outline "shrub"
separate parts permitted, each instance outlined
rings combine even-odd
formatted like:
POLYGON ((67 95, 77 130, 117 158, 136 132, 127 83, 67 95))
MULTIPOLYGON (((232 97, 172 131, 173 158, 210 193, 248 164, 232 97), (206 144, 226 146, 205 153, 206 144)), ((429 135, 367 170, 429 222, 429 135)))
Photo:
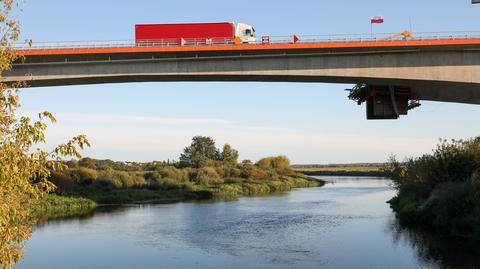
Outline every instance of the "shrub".
POLYGON ((480 223, 477 218, 480 211, 480 138, 464 141, 453 140, 449 142, 443 140, 432 154, 426 155, 400 163, 392 158, 390 166, 394 183, 398 191, 398 195, 389 202, 395 211, 401 222, 413 225, 421 225, 426 224, 447 235, 454 236, 480 238, 480 229, 476 226, 480 223))
POLYGON ((165 166, 158 169, 158 173, 160 174, 161 178, 165 178, 174 179, 181 182, 188 181, 188 174, 187 170, 181 169, 179 169, 173 166, 165 166))
POLYGON ((283 156, 278 156, 276 157, 272 157, 264 158, 257 162, 257 166, 263 169, 271 169, 279 171, 285 171, 283 172, 291 171, 290 165, 290 161, 287 157, 283 156))
POLYGON ((99 171, 99 180, 110 182, 114 187, 119 188, 123 188, 141 186, 147 185, 146 184, 145 178, 134 172, 117 171, 110 168, 99 171))
POLYGON ((178 190, 185 189, 186 185, 185 184, 174 179, 164 178, 159 178, 161 179, 156 179, 155 181, 151 183, 149 187, 150 189, 161 190, 178 190))
POLYGON ((215 169, 216 168, 210 167, 203 167, 198 169, 197 168, 197 172, 196 176, 195 181, 196 182, 200 184, 216 184, 223 183, 223 181, 215 169))
POLYGON ((79 159, 78 164, 81 168, 82 167, 93 169, 97 168, 96 167, 96 161, 94 159, 88 158, 84 158, 80 160, 79 159))
POLYGON ((245 179, 241 178, 225 178, 224 181, 224 183, 231 184, 236 184, 241 183, 245 181, 245 179))
POLYGON ((89 168, 83 167, 81 167, 77 170, 73 170, 70 177, 74 178, 77 183, 83 185, 88 185, 97 180, 98 176, 98 175, 97 171, 89 168))
POLYGON ((248 165, 243 167, 241 171, 241 177, 244 178, 252 180, 258 180, 267 179, 268 175, 267 174, 264 170, 257 168, 259 167, 253 166, 248 165))

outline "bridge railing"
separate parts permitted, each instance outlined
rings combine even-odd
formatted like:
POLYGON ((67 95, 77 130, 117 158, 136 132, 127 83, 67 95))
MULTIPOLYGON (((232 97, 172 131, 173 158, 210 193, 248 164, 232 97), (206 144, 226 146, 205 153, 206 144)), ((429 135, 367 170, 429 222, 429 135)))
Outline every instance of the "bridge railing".
MULTIPOLYGON (((108 48, 124 48, 147 47, 168 47, 191 46, 226 46, 235 45, 235 41, 231 38, 194 39, 192 38, 183 38, 179 39, 139 40, 141 41, 127 40, 87 41, 55 42, 35 42, 30 45, 28 42, 16 44, 13 49, 22 50, 41 50, 64 49, 85 49, 108 48)), ((423 41, 432 40, 459 40, 480 39, 480 31, 475 32, 433 32, 413 33, 413 39, 406 39, 402 36, 392 37, 399 34, 389 33, 363 34, 358 34, 318 35, 296 35, 298 38, 297 44, 331 43, 354 42, 384 42, 404 40, 406 41, 419 40, 423 41)), ((260 35, 255 42, 249 43, 258 45, 267 44, 290 44, 294 43, 294 35, 289 36, 262 36, 267 38, 263 38, 260 35)))

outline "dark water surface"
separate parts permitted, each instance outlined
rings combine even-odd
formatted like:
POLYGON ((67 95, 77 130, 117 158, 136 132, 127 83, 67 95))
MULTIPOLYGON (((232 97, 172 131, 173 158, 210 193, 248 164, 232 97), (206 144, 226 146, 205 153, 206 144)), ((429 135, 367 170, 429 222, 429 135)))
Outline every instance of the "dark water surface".
POLYGON ((75 219, 50 221, 37 228, 27 246, 25 258, 19 266, 20 269, 93 268, 225 268, 229 269, 260 268, 476 268, 480 259, 474 248, 467 250, 455 242, 446 243, 432 239, 427 235, 398 228, 393 213, 386 203, 395 193, 389 186, 390 180, 370 178, 321 177, 332 182, 321 188, 299 189, 280 196, 246 198, 231 202, 201 203, 182 203, 163 205, 135 206, 100 210, 90 216, 75 219))

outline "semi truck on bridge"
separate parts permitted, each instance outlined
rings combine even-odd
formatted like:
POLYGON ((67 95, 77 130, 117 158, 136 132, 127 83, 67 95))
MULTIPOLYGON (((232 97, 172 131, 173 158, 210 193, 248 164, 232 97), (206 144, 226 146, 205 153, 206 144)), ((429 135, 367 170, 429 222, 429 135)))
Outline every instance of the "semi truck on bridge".
POLYGON ((12 70, 3 73, 0 82, 8 84, 24 81, 31 87, 107 83, 161 81, 214 81, 317 82, 357 84, 350 92, 349 98, 360 104, 366 103, 367 119, 395 119, 420 105, 419 100, 439 101, 480 104, 480 32, 426 33, 409 33, 377 35, 353 35, 301 36, 296 39, 289 36, 255 38, 255 30, 251 25, 228 23, 195 23, 191 24, 164 24, 136 25, 136 40, 53 43, 19 44, 13 48, 23 57, 13 64, 12 70))
POLYGON ((153 46, 204 45, 213 45, 234 43, 241 44, 254 44, 256 41, 255 30, 251 25, 240 23, 236 25, 232 22, 221 22, 219 23, 195 23, 173 24, 137 24, 135 27, 135 40, 137 46, 145 46, 149 47, 153 46))

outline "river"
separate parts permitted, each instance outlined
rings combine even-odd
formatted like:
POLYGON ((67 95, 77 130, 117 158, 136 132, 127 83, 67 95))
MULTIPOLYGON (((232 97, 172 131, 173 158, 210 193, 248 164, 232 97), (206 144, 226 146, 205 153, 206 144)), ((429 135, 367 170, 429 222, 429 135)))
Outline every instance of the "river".
POLYGON ((132 206, 116 208, 103 208, 89 216, 64 220, 54 220, 41 224, 34 232, 27 244, 25 258, 19 265, 19 269, 94 268, 134 268, 138 269, 157 268, 226 268, 230 269, 259 268, 457 268, 475 268, 479 261, 478 254, 433 240, 427 235, 402 229, 396 223, 394 214, 386 203, 395 193, 389 180, 374 178, 320 177, 330 182, 321 188, 298 189, 282 195, 265 197, 243 198, 237 201, 225 202, 211 202, 132 206))

